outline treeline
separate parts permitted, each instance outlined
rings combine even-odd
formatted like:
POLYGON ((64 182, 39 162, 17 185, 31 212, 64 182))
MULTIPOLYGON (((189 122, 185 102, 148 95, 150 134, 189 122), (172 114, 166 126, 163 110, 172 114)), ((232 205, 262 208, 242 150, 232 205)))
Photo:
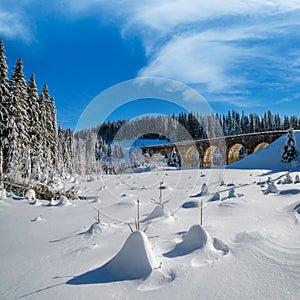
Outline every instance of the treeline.
POLYGON ((224 136, 279 130, 286 130, 289 128, 300 129, 300 119, 296 116, 284 116, 282 117, 278 114, 273 114, 269 111, 260 116, 251 112, 249 115, 232 110, 225 115, 213 114, 205 116, 193 113, 182 113, 177 116, 148 116, 130 121, 124 120, 119 120, 115 122, 108 122, 101 125, 98 131, 98 140, 102 143, 110 144, 116 141, 127 139, 127 140, 140 138, 143 139, 163 139, 174 142, 184 141, 194 139, 203 139, 224 136))
POLYGON ((69 130, 65 130, 57 127, 56 112, 54 99, 49 93, 47 85, 45 83, 42 90, 39 94, 33 73, 27 83, 23 70, 23 63, 21 58, 19 58, 12 72, 11 78, 8 78, 8 69, 3 42, 0 39, 0 178, 7 178, 18 182, 27 180, 47 181, 52 178, 73 172, 73 159, 74 155, 73 140, 73 133, 69 130))

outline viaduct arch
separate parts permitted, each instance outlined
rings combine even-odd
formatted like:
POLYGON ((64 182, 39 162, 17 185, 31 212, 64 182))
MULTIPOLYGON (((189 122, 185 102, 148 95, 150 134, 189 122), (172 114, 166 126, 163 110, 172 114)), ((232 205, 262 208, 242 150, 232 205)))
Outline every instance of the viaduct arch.
POLYGON ((169 158, 174 147, 181 153, 182 161, 182 166, 187 167, 210 167, 218 165, 230 164, 254 152, 256 152, 264 148, 286 133, 286 131, 273 131, 271 132, 252 133, 248 134, 208 139, 182 142, 148 146, 142 147, 143 153, 147 152, 151 155, 156 153, 167 154, 169 158))

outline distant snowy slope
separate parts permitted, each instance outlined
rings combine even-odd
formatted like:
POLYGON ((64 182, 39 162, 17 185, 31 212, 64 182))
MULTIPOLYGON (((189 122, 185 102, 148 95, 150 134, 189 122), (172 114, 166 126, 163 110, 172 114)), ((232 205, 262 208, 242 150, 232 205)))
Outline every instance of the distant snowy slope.
POLYGON ((232 164, 228 165, 227 168, 236 169, 264 169, 280 171, 283 170, 288 170, 292 168, 295 169, 295 168, 300 169, 300 130, 295 131, 296 144, 296 148, 299 153, 298 157, 290 164, 282 163, 281 158, 282 150, 286 140, 287 134, 286 134, 275 141, 267 147, 259 151, 247 156, 241 160, 232 164))

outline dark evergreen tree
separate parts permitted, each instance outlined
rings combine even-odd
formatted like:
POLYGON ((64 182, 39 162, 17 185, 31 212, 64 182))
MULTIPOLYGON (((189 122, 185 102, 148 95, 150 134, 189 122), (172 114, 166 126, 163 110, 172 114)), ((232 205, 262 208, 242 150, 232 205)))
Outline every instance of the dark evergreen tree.
MULTIPOLYGON (((175 150, 175 146, 173 149, 170 157, 169 166, 174 167, 179 167, 179 161, 176 149, 175 150)), ((181 165, 181 160, 180 162, 181 165)), ((179 158, 181 159, 181 157, 179 158)))
POLYGON ((296 142, 293 128, 290 128, 288 131, 287 139, 283 148, 282 154, 281 161, 285 163, 288 163, 294 160, 297 156, 296 146, 296 142))

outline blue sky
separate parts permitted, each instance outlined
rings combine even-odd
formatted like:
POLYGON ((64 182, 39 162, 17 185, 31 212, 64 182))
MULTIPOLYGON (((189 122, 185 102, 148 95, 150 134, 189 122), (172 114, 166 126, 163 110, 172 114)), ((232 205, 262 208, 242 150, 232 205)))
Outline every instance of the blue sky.
POLYGON ((51 1, 39 0, 28 0, 20 1, 8 0, 0 2, 0 38, 4 41, 8 64, 11 71, 19 56, 23 56, 25 72, 27 79, 34 71, 39 90, 46 81, 52 95, 54 95, 58 112, 58 122, 64 126, 74 128, 82 112, 92 99, 104 90, 123 81, 145 76, 157 76, 179 81, 198 91, 217 113, 226 113, 229 108, 240 111, 261 113, 269 109, 282 114, 300 114, 300 0, 254 0, 250 1, 234 0, 212 0, 208 2, 200 0, 146 0, 116 1, 92 0, 55 0, 51 1))

